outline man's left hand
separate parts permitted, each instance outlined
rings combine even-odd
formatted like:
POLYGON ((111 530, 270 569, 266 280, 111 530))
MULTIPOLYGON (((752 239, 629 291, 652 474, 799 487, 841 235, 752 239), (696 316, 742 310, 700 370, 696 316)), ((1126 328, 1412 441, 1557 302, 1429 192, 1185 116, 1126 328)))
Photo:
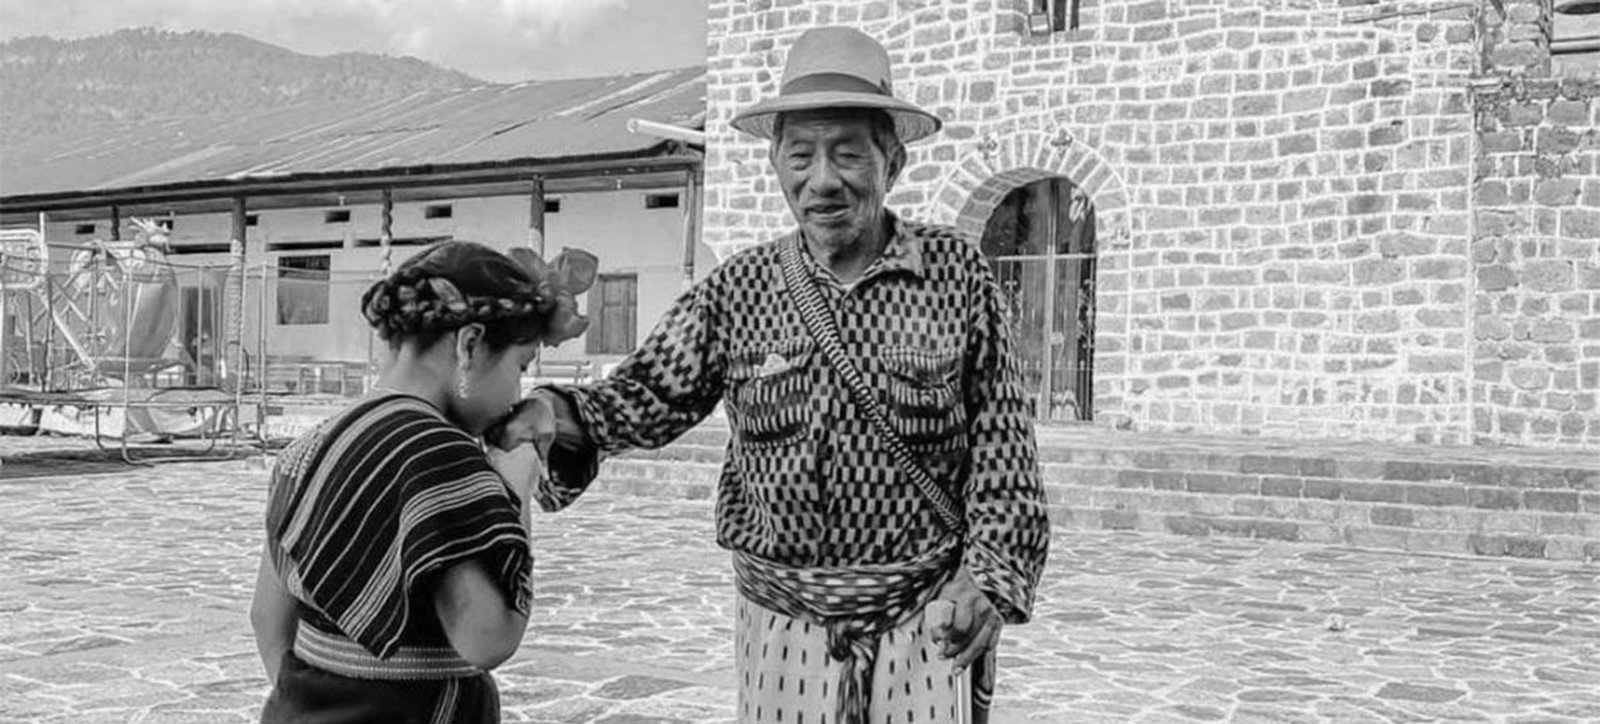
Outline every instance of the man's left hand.
POLYGON ((954 606, 953 620, 946 626, 936 628, 933 632, 934 643, 942 643, 941 657, 952 660, 954 671, 959 674, 986 652, 998 645, 1004 622, 998 610, 978 586, 975 580, 965 567, 961 567, 956 574, 941 590, 936 599, 950 602, 954 606))

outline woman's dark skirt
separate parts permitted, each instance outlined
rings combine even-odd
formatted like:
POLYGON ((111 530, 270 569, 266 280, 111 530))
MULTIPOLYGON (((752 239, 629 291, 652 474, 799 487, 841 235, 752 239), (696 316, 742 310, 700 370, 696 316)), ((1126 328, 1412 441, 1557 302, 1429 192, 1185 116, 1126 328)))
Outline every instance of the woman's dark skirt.
POLYGON ((493 678, 487 673, 474 677, 416 681, 384 681, 355 679, 327 672, 307 664, 290 651, 285 653, 278 678, 262 713, 262 724, 498 724, 501 720, 499 694, 493 678))

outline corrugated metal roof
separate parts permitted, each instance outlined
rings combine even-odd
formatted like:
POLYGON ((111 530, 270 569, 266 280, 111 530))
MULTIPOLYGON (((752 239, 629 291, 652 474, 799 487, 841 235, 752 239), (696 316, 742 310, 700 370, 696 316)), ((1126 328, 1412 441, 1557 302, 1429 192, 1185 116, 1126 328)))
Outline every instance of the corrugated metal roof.
POLYGON ((547 81, 420 93, 380 103, 330 103, 296 106, 261 112, 167 119, 106 127, 91 132, 33 140, 25 146, 0 150, 0 197, 156 187, 169 184, 405 169, 410 168, 569 159, 645 152, 663 143, 657 138, 629 133, 624 126, 631 117, 686 126, 700 124, 705 110, 706 71, 701 67, 599 78, 547 81))

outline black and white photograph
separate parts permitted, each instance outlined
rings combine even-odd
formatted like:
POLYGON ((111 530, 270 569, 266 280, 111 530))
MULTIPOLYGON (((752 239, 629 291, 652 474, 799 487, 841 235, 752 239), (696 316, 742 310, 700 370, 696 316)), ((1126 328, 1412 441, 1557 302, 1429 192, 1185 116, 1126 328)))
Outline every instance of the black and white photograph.
POLYGON ((1600 722, 1600 0, 0 0, 0 724, 1359 724, 1600 722))

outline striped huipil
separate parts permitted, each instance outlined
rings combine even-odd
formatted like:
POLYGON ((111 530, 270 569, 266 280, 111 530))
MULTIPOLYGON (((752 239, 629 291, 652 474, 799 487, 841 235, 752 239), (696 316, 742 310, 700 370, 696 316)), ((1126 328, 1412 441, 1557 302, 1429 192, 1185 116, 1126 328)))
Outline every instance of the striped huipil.
POLYGON ((518 613, 529 613, 532 561, 520 505, 477 441, 420 398, 389 394, 355 405, 284 449, 273 472, 267 518, 267 544, 278 573, 298 605, 299 632, 263 712, 263 722, 416 722, 420 724, 499 722, 499 698, 493 678, 454 655, 433 606, 433 586, 444 570, 472 559, 480 562, 518 613))

